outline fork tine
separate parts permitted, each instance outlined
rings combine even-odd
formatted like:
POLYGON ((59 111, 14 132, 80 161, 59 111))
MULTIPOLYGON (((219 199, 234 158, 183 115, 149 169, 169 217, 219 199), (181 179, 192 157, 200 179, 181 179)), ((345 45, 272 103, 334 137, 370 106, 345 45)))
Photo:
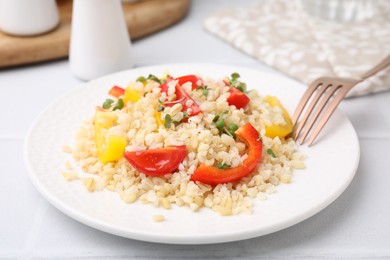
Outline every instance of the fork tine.
POLYGON ((325 96, 321 101, 317 109, 314 113, 314 114, 311 118, 309 123, 307 125, 302 137, 300 141, 300 144, 303 144, 307 136, 317 120, 322 111, 328 102, 329 100, 333 95, 341 86, 339 85, 330 85, 330 87, 325 96))
MULTIPOLYGON (((293 134, 293 138, 296 140, 298 137, 306 122, 314 108, 320 98, 329 86, 330 85, 322 84, 324 83, 319 83, 316 88, 317 90, 318 88, 317 93, 311 102, 302 119, 296 127, 293 134)), ((314 93, 312 92, 311 92, 312 94, 314 93)), ((310 99, 310 98, 311 97, 307 98, 310 99)))
POLYGON ((309 88, 306 90, 304 94, 300 100, 292 118, 293 125, 295 125, 299 118, 303 110, 313 93, 321 83, 321 81, 322 80, 318 79, 316 80, 310 84, 309 88))
POLYGON ((346 89, 341 89, 336 95, 332 101, 329 105, 329 106, 324 113, 324 115, 321 119, 316 127, 313 131, 313 133, 310 138, 308 144, 309 147, 314 141, 323 128, 337 107, 341 101, 343 99, 350 89, 348 88, 344 88, 346 89))

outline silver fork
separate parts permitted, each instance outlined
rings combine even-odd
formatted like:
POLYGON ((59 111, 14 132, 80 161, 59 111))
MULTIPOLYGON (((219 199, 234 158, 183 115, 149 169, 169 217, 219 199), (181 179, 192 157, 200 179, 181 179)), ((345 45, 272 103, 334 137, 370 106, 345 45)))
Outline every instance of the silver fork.
POLYGON ((311 83, 299 102, 297 107, 293 115, 292 120, 294 126, 293 131, 291 136, 296 140, 299 139, 301 132, 300 144, 303 144, 311 130, 318 120, 320 120, 314 129, 309 139, 308 146, 312 145, 318 135, 331 116, 338 105, 345 96, 354 86, 372 76, 390 65, 390 54, 379 64, 364 74, 358 79, 353 79, 329 77, 321 77, 311 83), (301 120, 299 122, 298 120, 306 107, 306 110, 301 120), (313 100, 309 103, 307 102, 311 99, 313 100), (325 111, 323 111, 325 107, 327 107, 325 111))

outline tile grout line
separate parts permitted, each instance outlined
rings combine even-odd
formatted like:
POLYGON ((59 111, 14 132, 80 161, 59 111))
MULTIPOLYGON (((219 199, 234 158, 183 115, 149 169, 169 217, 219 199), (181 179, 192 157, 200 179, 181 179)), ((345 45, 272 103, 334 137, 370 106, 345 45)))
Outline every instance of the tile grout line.
POLYGON ((40 199, 37 206, 37 210, 34 216, 34 218, 32 226, 30 230, 27 235, 25 247, 21 252, 20 258, 25 259, 26 259, 31 257, 34 252, 34 248, 37 241, 38 234, 40 229, 42 225, 43 218, 48 208, 48 204, 46 200, 44 198, 40 198, 40 199))
POLYGON ((0 135, 0 141, 3 140, 19 140, 23 141, 26 137, 22 135, 23 136, 17 135, 0 135))

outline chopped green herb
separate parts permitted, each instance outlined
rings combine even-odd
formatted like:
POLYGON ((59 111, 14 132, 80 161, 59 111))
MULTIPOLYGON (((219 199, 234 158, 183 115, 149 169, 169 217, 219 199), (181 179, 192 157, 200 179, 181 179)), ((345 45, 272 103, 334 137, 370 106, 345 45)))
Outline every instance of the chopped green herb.
POLYGON ((146 78, 142 76, 139 77, 135 80, 138 82, 142 82, 142 83, 146 82, 146 78))
POLYGON ((228 113, 230 111, 224 111, 214 116, 213 121, 216 125, 217 129, 218 129, 220 134, 222 134, 224 132, 231 136, 235 138, 235 133, 231 134, 227 128, 225 126, 225 120, 221 117, 224 115, 228 113))
POLYGON ((234 80, 238 79, 240 76, 237 72, 235 72, 231 74, 231 78, 234 80))
POLYGON ((271 148, 268 148, 266 152, 268 152, 266 153, 270 155, 274 158, 276 158, 277 157, 271 148))
POLYGON ((237 89, 244 93, 245 91, 246 93, 246 84, 242 82, 239 82, 237 86, 235 86, 237 89))
POLYGON ((231 74, 231 78, 229 84, 230 86, 235 88, 239 90, 244 93, 246 92, 246 85, 245 83, 238 80, 240 77, 240 76, 237 72, 231 74))
POLYGON ((189 117, 188 114, 188 112, 187 111, 183 111, 183 118, 185 118, 189 117))
POLYGON ((159 99, 158 98, 158 103, 164 105, 164 102, 159 99))
POLYGON ((164 124, 165 128, 170 128, 171 126, 172 119, 170 115, 168 114, 166 114, 164 120, 165 118, 165 120, 164 124))
POLYGON ((152 74, 148 74, 150 75, 146 78, 149 80, 152 80, 160 84, 161 84, 161 80, 159 78, 152 74))
POLYGON ((224 116, 223 115, 228 113, 230 111, 225 111, 223 112, 218 114, 214 117, 213 121, 214 123, 218 121, 220 117, 224 116))
POLYGON ((235 132, 238 128, 238 125, 236 124, 230 124, 228 127, 228 134, 231 135, 235 140, 236 136, 235 132))
POLYGON ((118 99, 117 103, 116 104, 113 109, 114 111, 118 109, 120 110, 121 109, 125 106, 124 105, 123 99, 118 99))
POLYGON ((225 123, 224 119, 220 119, 216 122, 215 122, 217 127, 220 131, 221 133, 225 125, 225 123))
POLYGON ((223 163, 218 163, 217 166, 218 169, 226 169, 230 168, 230 166, 224 163, 222 164, 223 163))
POLYGON ((236 124, 230 124, 229 127, 229 131, 235 132, 238 128, 238 125, 236 124))
POLYGON ((106 99, 103 104, 102 107, 105 109, 109 109, 114 101, 115 100, 110 99, 106 99))
POLYGON ((197 90, 200 89, 202 90, 202 95, 207 96, 208 96, 208 93, 209 89, 207 85, 203 85, 205 86, 199 86, 196 88, 197 90))

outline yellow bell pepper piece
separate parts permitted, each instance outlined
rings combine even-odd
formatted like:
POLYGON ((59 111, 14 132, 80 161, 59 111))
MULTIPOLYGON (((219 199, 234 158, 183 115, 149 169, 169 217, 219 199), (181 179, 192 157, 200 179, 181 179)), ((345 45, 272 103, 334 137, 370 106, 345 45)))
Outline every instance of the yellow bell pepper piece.
POLYGON ((115 161, 122 157, 126 147, 126 138, 122 136, 112 135, 107 136, 107 141, 105 147, 101 147, 104 148, 100 150, 100 154, 98 150, 98 157, 101 162, 105 163, 115 161))
POLYGON ((277 136, 280 138, 283 138, 290 134, 293 129, 293 126, 291 118, 288 112, 277 98, 273 96, 265 96, 264 101, 268 103, 271 107, 273 107, 277 106, 281 108, 283 117, 285 119, 286 123, 287 124, 281 125, 274 125, 266 126, 265 129, 265 135, 268 137, 273 138, 277 136))
POLYGON ((161 112, 160 112, 156 110, 155 111, 154 116, 156 121, 157 127, 158 128, 163 125, 164 125, 164 123, 162 119, 161 118, 161 112))
POLYGON ((107 129, 112 127, 116 121, 117 120, 117 116, 113 112, 109 111, 103 111, 97 110, 95 114, 94 123, 96 133, 97 131, 96 130, 100 130, 101 128, 105 128, 107 129))
POLYGON ((113 112, 107 111, 96 111, 94 120, 95 134, 95 141, 97 149, 98 155, 99 160, 104 163, 115 161, 122 157, 126 146, 126 138, 122 136, 112 135, 108 135, 106 138, 105 132, 116 123, 117 117, 113 112))
POLYGON ((124 98, 124 102, 127 103, 129 101, 133 102, 134 103, 138 101, 141 97, 142 96, 139 90, 128 87, 125 90, 124 98))

